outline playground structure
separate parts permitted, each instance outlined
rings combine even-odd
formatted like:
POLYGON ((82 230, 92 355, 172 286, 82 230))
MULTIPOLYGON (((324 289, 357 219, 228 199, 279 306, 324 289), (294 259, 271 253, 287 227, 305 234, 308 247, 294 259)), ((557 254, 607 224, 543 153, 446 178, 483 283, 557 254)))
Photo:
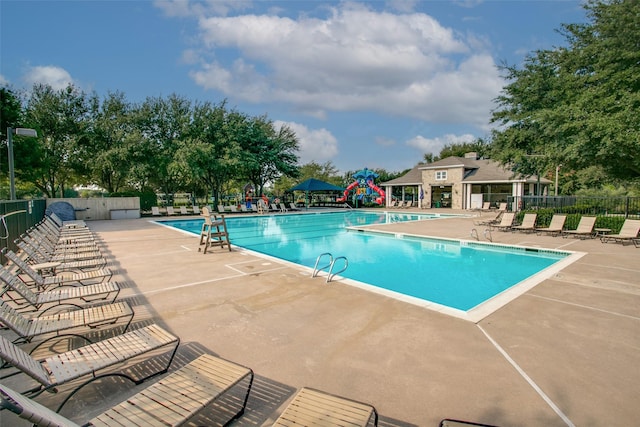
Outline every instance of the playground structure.
POLYGON ((346 202, 350 192, 355 189, 356 189, 357 198, 362 199, 366 197, 372 197, 370 193, 375 192, 379 196, 374 198, 375 203, 382 205, 384 202, 386 196, 385 191, 375 184, 375 180, 379 175, 366 168, 351 176, 355 179, 345 190, 342 197, 338 198, 336 202, 346 202))

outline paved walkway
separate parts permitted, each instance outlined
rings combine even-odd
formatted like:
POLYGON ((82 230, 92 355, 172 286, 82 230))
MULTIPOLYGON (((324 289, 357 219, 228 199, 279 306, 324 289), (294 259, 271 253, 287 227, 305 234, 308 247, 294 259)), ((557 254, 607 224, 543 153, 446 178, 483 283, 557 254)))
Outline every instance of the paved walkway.
MULTIPOLYGON (((504 426, 558 426, 637 425, 640 415, 640 267, 640 249, 592 240, 566 239, 532 234, 493 232, 494 242, 585 252, 583 257, 477 323, 456 318, 338 282, 326 285, 322 278, 311 278, 309 270, 256 256, 235 247, 232 252, 216 248, 208 254, 198 253, 198 238, 156 225, 147 218, 136 220, 96 221, 88 223, 103 241, 113 269, 127 288, 122 297, 134 304, 138 322, 153 320, 180 336, 183 347, 176 363, 183 363, 199 352, 209 352, 253 368, 257 377, 247 412, 234 426, 269 425, 297 389, 308 386, 371 403, 379 410, 382 426, 436 426, 442 418, 458 418, 504 426)), ((384 230, 468 240, 474 219, 461 218, 381 226, 384 230)), ((69 415, 85 420, 89 409, 79 402, 69 415)), ((108 402, 88 395, 86 401, 108 402)))

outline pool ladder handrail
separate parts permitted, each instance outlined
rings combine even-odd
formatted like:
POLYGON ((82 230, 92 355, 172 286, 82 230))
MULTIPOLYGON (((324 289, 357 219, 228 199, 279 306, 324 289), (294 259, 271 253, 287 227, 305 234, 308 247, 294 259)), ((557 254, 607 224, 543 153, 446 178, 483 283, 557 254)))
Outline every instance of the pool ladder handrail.
POLYGON ((348 265, 348 259, 344 256, 337 257, 334 259, 332 254, 327 252, 321 254, 317 257, 313 272, 311 277, 316 277, 320 272, 328 268, 328 274, 325 283, 329 283, 333 278, 334 276, 343 272, 347 269, 348 265), (332 272, 337 260, 344 260, 344 265, 342 269, 336 272, 332 272), (329 256, 329 263, 321 267, 317 267, 320 261, 325 256, 329 256))
MULTIPOLYGON (((484 230, 484 238, 491 242, 493 241, 492 238, 491 228, 489 227, 484 230)), ((471 237, 476 239, 477 241, 481 241, 480 240, 477 229, 473 228, 470 233, 471 237)))

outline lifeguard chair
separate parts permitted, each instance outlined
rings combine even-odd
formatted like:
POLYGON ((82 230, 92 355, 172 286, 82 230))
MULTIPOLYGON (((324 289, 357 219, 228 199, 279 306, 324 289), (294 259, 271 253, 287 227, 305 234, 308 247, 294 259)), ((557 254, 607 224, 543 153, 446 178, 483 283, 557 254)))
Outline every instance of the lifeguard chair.
MULTIPOLYGON (((204 217, 204 223, 202 227, 199 244, 200 246, 204 245, 204 252, 205 254, 210 246, 219 246, 222 248, 226 245, 231 252, 231 247, 225 219, 223 215, 212 214, 208 206, 202 208, 202 214, 204 217)), ((199 247, 198 251, 200 252, 203 248, 199 247)))

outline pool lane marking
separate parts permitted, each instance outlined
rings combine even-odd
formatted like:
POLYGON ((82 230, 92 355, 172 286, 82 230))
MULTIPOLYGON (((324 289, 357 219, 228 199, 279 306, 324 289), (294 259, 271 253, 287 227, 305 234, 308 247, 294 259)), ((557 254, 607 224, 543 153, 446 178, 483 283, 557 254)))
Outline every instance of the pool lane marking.
POLYGON ((529 384, 540 396, 569 427, 576 427, 573 423, 540 387, 526 373, 509 355, 480 325, 477 325, 486 337, 503 356, 529 384))

